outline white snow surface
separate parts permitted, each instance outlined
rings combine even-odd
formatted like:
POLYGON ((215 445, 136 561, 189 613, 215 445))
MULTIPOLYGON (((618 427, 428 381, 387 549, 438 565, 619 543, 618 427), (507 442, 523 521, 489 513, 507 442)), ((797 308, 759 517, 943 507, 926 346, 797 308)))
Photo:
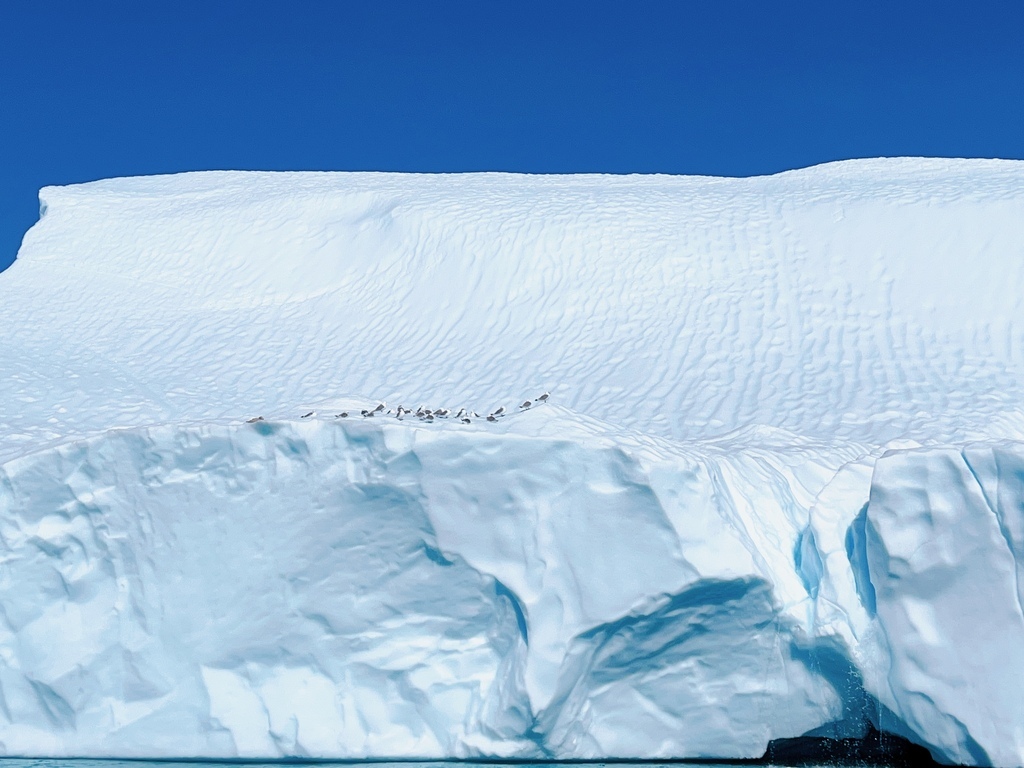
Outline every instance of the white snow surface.
POLYGON ((0 282, 0 752, 10 755, 145 757, 759 757, 772 738, 861 734, 867 721, 926 745, 941 762, 1024 766, 1024 162, 882 158, 838 163, 761 178, 215 172, 104 181, 41 191, 42 216, 0 282), (397 404, 453 409, 446 419, 395 418, 397 404), (517 404, 548 390, 551 400, 521 411, 517 404), (460 406, 481 413, 467 425, 452 417, 460 406), (508 413, 491 423, 481 417, 503 404, 508 413), (358 416, 384 399, 384 414, 358 416))

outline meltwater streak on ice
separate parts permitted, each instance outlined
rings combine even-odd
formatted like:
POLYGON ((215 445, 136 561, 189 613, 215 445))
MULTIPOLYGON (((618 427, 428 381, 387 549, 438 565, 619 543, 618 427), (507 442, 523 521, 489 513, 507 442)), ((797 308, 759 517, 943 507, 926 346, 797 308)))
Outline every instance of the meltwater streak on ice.
POLYGON ((1024 324, 1024 162, 902 159, 848 162, 756 179, 578 176, 204 173, 44 189, 45 214, 0 282, 0 687, 0 743, 7 754, 250 757, 758 757, 772 738, 862 732, 865 718, 914 739, 947 762, 1024 765, 1024 720, 1014 708, 1024 684, 1024 458, 1021 361, 1024 324), (554 403, 487 424, 331 420, 335 408, 388 402, 492 410, 548 389, 554 403))

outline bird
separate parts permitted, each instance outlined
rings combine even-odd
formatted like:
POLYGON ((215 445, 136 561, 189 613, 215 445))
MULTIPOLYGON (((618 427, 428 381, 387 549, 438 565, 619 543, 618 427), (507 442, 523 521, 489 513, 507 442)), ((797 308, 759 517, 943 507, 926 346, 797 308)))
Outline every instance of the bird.
POLYGON ((301 418, 308 418, 315 415, 315 411, 310 411, 310 412, 302 416, 301 418))
POLYGON ((264 417, 262 416, 258 416, 247 420, 247 423, 255 423, 260 421, 264 421, 264 417))
POLYGON ((449 415, 450 411, 449 409, 442 408, 435 411, 436 415, 446 418, 449 415))
POLYGON ((505 410, 505 406, 502 406, 495 410, 492 415, 497 416, 504 414, 505 410))
POLYGON ((382 401, 377 406, 374 410, 374 412, 377 412, 384 411, 386 407, 386 403, 382 401))
POLYGON ((348 412, 342 412, 338 414, 337 414, 335 418, 346 418, 349 416, 348 412))
POLYGON ((520 409, 526 409, 530 408, 532 404, 530 400, 526 400, 520 405, 520 409))
POLYGON ((487 421, 492 422, 496 422, 497 418, 493 415, 488 415, 486 418, 487 421))
POLYGON ((368 417, 370 414, 369 410, 363 409, 360 412, 363 417, 368 417))
POLYGON ((469 424, 471 423, 471 419, 466 417, 464 417, 460 420, 465 424, 469 424))
POLYGON ((537 401, 544 402, 548 400, 549 396, 550 396, 548 392, 544 392, 544 393, 536 398, 537 401))
POLYGON ((455 415, 456 418, 460 418, 463 417, 466 412, 465 408, 460 408, 458 412, 455 415))

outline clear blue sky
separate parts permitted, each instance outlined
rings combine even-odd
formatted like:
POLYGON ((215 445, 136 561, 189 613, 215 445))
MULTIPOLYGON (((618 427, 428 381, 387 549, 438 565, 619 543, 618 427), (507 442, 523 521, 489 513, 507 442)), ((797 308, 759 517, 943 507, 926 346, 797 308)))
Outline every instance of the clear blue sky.
POLYGON ((1024 1, 895 1, 733 2, 729 0, 509 1, 202 0, 49 0, 0 3, 0 269, 12 261, 24 231, 37 219, 37 188, 105 177, 205 169, 370 169, 403 171, 650 172, 753 175, 851 157, 906 155, 1024 158, 1024 1))

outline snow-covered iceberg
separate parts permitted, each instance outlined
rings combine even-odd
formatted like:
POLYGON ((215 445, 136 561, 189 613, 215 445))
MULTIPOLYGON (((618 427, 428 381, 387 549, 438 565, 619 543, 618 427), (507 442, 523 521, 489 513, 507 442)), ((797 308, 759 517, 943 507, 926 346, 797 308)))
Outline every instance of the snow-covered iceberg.
POLYGON ((923 744, 942 762, 1024 766, 1024 302, 1024 162, 903 159, 847 162, 756 179, 578 176, 198 173, 43 189, 41 219, 0 281, 0 738, 5 754, 248 757, 758 757, 772 739, 810 734, 859 735, 869 723, 923 744), (395 418, 397 404, 452 408, 447 419, 395 418), (496 420, 452 418, 459 406, 485 414, 502 404, 508 411, 496 420), (381 399, 389 406, 369 419, 357 415, 381 399), (517 408, 547 389, 549 402, 517 408))

